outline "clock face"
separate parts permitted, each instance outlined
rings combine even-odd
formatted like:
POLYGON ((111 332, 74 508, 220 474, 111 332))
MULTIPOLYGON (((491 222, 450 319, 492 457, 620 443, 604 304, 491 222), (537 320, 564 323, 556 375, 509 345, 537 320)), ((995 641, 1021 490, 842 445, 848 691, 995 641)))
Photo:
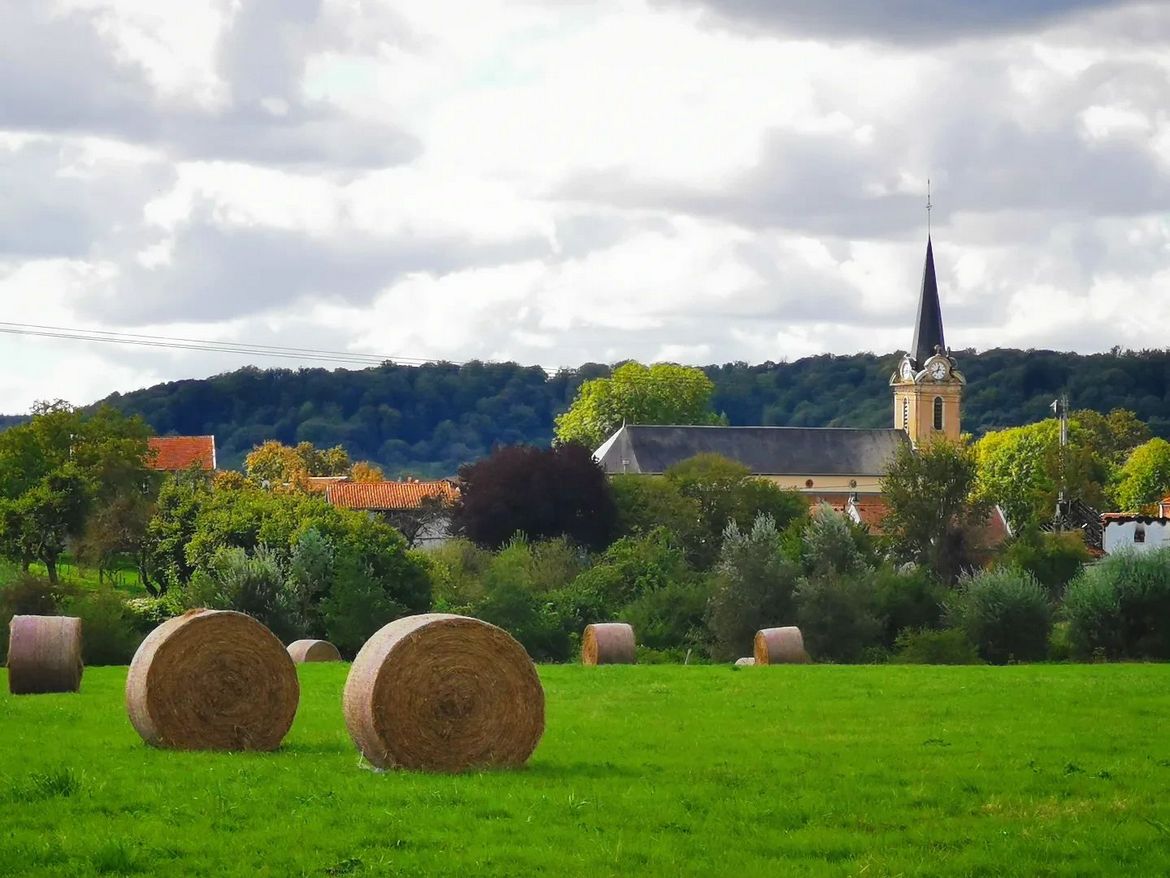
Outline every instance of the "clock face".
POLYGON ((905 379, 912 379, 914 375, 914 370, 912 364, 907 360, 902 362, 901 371, 901 376, 905 379))
POLYGON ((930 369, 930 375, 936 380, 941 380, 947 376, 948 369, 945 363, 941 362, 935 362, 930 369))

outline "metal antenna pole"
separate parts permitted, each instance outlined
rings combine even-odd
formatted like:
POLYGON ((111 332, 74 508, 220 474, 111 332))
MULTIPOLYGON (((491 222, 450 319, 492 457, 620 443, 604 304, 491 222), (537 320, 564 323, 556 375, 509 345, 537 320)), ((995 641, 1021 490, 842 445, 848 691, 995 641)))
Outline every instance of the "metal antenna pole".
POLYGON ((927 183, 927 196, 926 207, 928 226, 928 238, 931 233, 931 214, 932 210, 931 193, 931 182, 929 177, 927 183))

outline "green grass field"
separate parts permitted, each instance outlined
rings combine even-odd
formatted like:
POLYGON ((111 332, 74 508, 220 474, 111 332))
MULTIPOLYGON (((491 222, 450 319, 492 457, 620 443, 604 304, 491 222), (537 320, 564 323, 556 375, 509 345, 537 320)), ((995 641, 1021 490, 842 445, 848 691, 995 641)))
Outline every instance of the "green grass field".
POLYGON ((80 695, 0 697, 0 875, 668 875, 1170 875, 1170 667, 1150 665, 986 667, 820 666, 743 669, 666 666, 540 669, 548 697, 548 730, 526 770, 445 777, 364 770, 344 730, 339 704, 346 666, 302 666, 302 701, 295 725, 282 750, 269 754, 174 753, 145 748, 126 720, 122 702, 125 668, 89 668, 80 695))

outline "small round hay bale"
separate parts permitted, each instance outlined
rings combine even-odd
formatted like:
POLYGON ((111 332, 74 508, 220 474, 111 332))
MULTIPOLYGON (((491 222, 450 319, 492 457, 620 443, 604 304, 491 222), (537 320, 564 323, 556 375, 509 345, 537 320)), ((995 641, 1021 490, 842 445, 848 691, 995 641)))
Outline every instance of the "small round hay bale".
POLYGON ((583 665, 616 664, 632 664, 636 662, 636 639, 632 626, 624 623, 597 623, 586 626, 582 638, 581 657, 583 665))
POLYGON ((10 636, 7 660, 9 692, 13 695, 75 692, 79 690, 83 672, 81 619, 75 617, 28 615, 14 615, 10 623, 10 636))
POLYGON ((142 643, 131 662, 126 685, 126 703, 130 721, 146 743, 158 747, 187 750, 276 750, 290 728, 298 706, 299 685, 294 664, 281 642, 263 625, 251 617, 238 612, 197 609, 162 623, 142 643))
POLYGON ((294 663, 321 662, 334 662, 341 661, 341 655, 335 646, 327 641, 308 639, 302 639, 289 644, 287 650, 294 663))
POLYGON ((520 766, 531 756, 544 731, 544 692, 532 662, 524 648, 503 629, 476 619, 451 614, 424 614, 399 619, 383 627, 370 638, 356 656, 346 682, 343 699, 344 716, 349 734, 365 758, 376 767, 453 772, 473 767, 520 766))
POLYGON ((734 662, 736 667, 754 666, 757 660, 753 657, 741 657, 734 662))
POLYGON ((754 664, 759 665, 794 663, 808 663, 810 658, 804 648, 802 635, 799 628, 794 626, 762 629, 756 633, 754 640, 754 664))

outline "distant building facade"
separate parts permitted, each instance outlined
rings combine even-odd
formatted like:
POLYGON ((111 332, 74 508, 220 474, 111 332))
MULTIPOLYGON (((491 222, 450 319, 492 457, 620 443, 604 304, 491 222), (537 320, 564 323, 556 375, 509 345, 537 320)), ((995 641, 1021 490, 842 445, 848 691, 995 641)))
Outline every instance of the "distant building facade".
POLYGON ((343 481, 335 481, 323 487, 326 499, 334 506, 367 512, 382 518, 399 530, 413 547, 429 548, 439 546, 450 538, 451 506, 458 500, 459 492, 456 484, 447 480, 430 481, 387 481, 366 483, 343 481))
POLYGON ((1101 516, 1103 532, 1103 551, 1108 555, 1123 551, 1146 552, 1170 546, 1170 518, 1119 513, 1106 513, 1101 516))

